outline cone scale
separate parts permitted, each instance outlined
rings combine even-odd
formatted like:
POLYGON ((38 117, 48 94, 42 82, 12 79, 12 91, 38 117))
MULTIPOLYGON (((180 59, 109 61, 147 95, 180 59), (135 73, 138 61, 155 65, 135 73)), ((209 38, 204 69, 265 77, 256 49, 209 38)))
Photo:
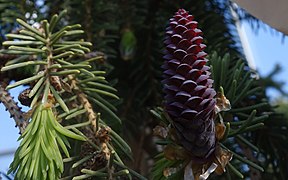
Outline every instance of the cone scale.
POLYGON ((207 47, 202 43, 203 39, 201 36, 202 32, 201 30, 197 28, 197 22, 192 20, 195 18, 183 9, 180 9, 170 20, 167 28, 166 29, 166 36, 164 42, 166 48, 164 57, 164 62, 163 66, 164 72, 163 74, 164 80, 163 79, 165 98, 165 108, 173 122, 179 142, 192 156, 196 160, 203 162, 207 161, 211 157, 215 150, 216 143, 214 118, 215 116, 215 106, 216 102, 214 98, 216 93, 212 86, 213 81, 210 76, 210 69, 206 64, 208 60, 204 57, 207 55, 203 50, 207 47))

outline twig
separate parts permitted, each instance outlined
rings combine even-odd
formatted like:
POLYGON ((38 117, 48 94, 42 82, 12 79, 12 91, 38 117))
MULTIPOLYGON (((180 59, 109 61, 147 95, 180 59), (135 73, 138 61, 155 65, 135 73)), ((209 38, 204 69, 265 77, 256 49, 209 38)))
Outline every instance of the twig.
POLYGON ((86 95, 82 92, 81 92, 77 86, 77 82, 76 81, 72 75, 68 75, 68 78, 71 82, 71 86, 75 93, 78 97, 78 99, 83 106, 86 111, 88 115, 88 119, 91 123, 93 127, 93 131, 96 132, 98 130, 97 123, 97 116, 95 112, 94 112, 91 104, 88 100, 86 95))
POLYGON ((81 93, 78 94, 78 98, 81 103, 82 105, 83 103, 84 109, 86 109, 88 116, 89 122, 90 120, 93 127, 93 131, 96 132, 97 130, 97 121, 96 123, 97 119, 96 114, 94 112, 92 108, 92 106, 88 100, 85 94, 81 92, 81 93))
POLYGON ((2 102, 6 108, 6 110, 8 110, 10 114, 10 117, 14 119, 16 124, 16 127, 18 127, 20 131, 20 134, 22 134, 27 126, 28 124, 28 119, 26 119, 24 118, 24 114, 21 110, 21 106, 20 108, 17 104, 18 103, 14 101, 12 95, 11 97, 10 93, 5 90, 5 86, 4 88, 2 84, 0 86, 0 102, 2 102))

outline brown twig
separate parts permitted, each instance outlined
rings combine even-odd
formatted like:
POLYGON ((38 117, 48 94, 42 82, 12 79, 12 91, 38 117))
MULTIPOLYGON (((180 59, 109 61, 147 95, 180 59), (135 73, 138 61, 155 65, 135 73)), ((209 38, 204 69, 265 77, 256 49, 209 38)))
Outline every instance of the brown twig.
POLYGON ((81 92, 81 93, 78 94, 78 98, 81 103, 82 105, 83 103, 84 109, 86 109, 88 116, 89 122, 90 120, 93 127, 93 131, 96 132, 97 130, 97 117, 95 113, 92 108, 92 106, 88 100, 85 94, 81 92))
POLYGON ((22 134, 27 126, 28 124, 28 119, 24 118, 24 114, 21 110, 21 106, 20 108, 17 104, 17 102, 15 102, 13 98, 8 91, 5 90, 5 86, 4 88, 3 85, 0 85, 0 102, 2 102, 6 108, 6 110, 8 110, 10 114, 10 117, 14 119, 16 124, 16 127, 18 127, 20 131, 20 134, 22 134))
POLYGON ((72 75, 69 75, 68 78, 70 80, 71 84, 71 86, 73 90, 78 97, 78 101, 79 100, 81 104, 83 104, 85 110, 87 111, 88 119, 91 123, 93 127, 93 131, 96 132, 97 132, 98 129, 97 124, 97 116, 93 109, 91 104, 87 98, 87 95, 85 94, 81 91, 79 89, 77 86, 77 82, 76 81, 72 75))

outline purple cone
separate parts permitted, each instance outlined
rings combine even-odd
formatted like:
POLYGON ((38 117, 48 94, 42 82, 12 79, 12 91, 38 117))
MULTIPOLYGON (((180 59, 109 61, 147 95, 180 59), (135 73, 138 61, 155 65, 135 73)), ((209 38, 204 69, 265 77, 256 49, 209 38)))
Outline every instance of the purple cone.
POLYGON ((192 20, 195 18, 183 9, 180 9, 170 20, 166 31, 166 35, 164 43, 166 47, 164 58, 164 65, 162 66, 164 70, 164 81, 163 79, 165 98, 165 106, 167 112, 173 121, 173 125, 176 130, 180 143, 185 149, 189 151, 194 158, 200 161, 204 161, 208 159, 214 151, 216 142, 214 118, 215 114, 215 106, 216 102, 214 98, 216 93, 212 86, 213 81, 210 76, 210 68, 205 64, 208 60, 204 57, 208 55, 203 51, 207 45, 202 44, 203 38, 201 37, 202 31, 197 28, 197 22, 192 20))

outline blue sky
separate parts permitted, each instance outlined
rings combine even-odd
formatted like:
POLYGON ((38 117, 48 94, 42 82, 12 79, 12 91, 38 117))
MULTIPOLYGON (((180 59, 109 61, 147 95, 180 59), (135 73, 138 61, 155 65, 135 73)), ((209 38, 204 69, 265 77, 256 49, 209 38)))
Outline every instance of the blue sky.
MULTIPOLYGON (((257 34, 253 31, 248 23, 243 23, 244 28, 247 35, 248 39, 255 62, 257 69, 261 75, 267 75, 272 70, 276 63, 281 64, 283 71, 276 76, 277 80, 286 82, 284 89, 288 92, 288 65, 287 61, 288 57, 288 39, 283 42, 282 37, 279 33, 271 33, 271 29, 267 27, 265 32, 262 27, 257 34)), ((18 129, 14 127, 15 125, 14 120, 9 118, 9 113, 5 111, 4 105, 0 104, 0 112, 1 116, 0 121, 0 152, 16 149, 19 143, 16 141, 19 136, 18 129)), ((6 156, 4 157, 0 157, 0 171, 6 172, 14 156, 6 156)), ((276 90, 269 90, 268 94, 274 98, 280 95, 276 90)), ((19 93, 21 90, 21 86, 20 88, 16 88, 11 91, 14 95, 19 93)), ((15 96, 15 101, 17 98, 15 96)))
MULTIPOLYGON (((259 29, 256 33, 247 22, 241 24, 243 26, 248 38, 254 61, 255 61, 256 67, 260 75, 264 76, 270 73, 274 68, 277 63, 281 65, 282 69, 280 73, 275 76, 275 80, 285 82, 284 90, 288 93, 288 41, 287 37, 283 39, 281 34, 275 30, 265 25, 265 31, 263 27, 259 29)), ((277 91, 273 89, 268 89, 268 95, 273 99, 279 97, 281 94, 277 91)))
MULTIPOLYGON (((18 128, 15 128, 15 123, 13 119, 8 117, 10 117, 10 116, 9 112, 5 111, 5 108, 1 102, 0 107, 0 133, 0 152, 14 150, 18 147, 19 143, 17 140, 19 136, 19 132, 18 128)), ((6 172, 9 166, 13 159, 13 156, 0 156, 0 171, 5 172, 6 172)), ((12 89, 10 92, 15 95, 20 93, 23 87, 17 87, 19 88, 12 89)), ((13 100, 18 100, 16 96, 13 100)))

